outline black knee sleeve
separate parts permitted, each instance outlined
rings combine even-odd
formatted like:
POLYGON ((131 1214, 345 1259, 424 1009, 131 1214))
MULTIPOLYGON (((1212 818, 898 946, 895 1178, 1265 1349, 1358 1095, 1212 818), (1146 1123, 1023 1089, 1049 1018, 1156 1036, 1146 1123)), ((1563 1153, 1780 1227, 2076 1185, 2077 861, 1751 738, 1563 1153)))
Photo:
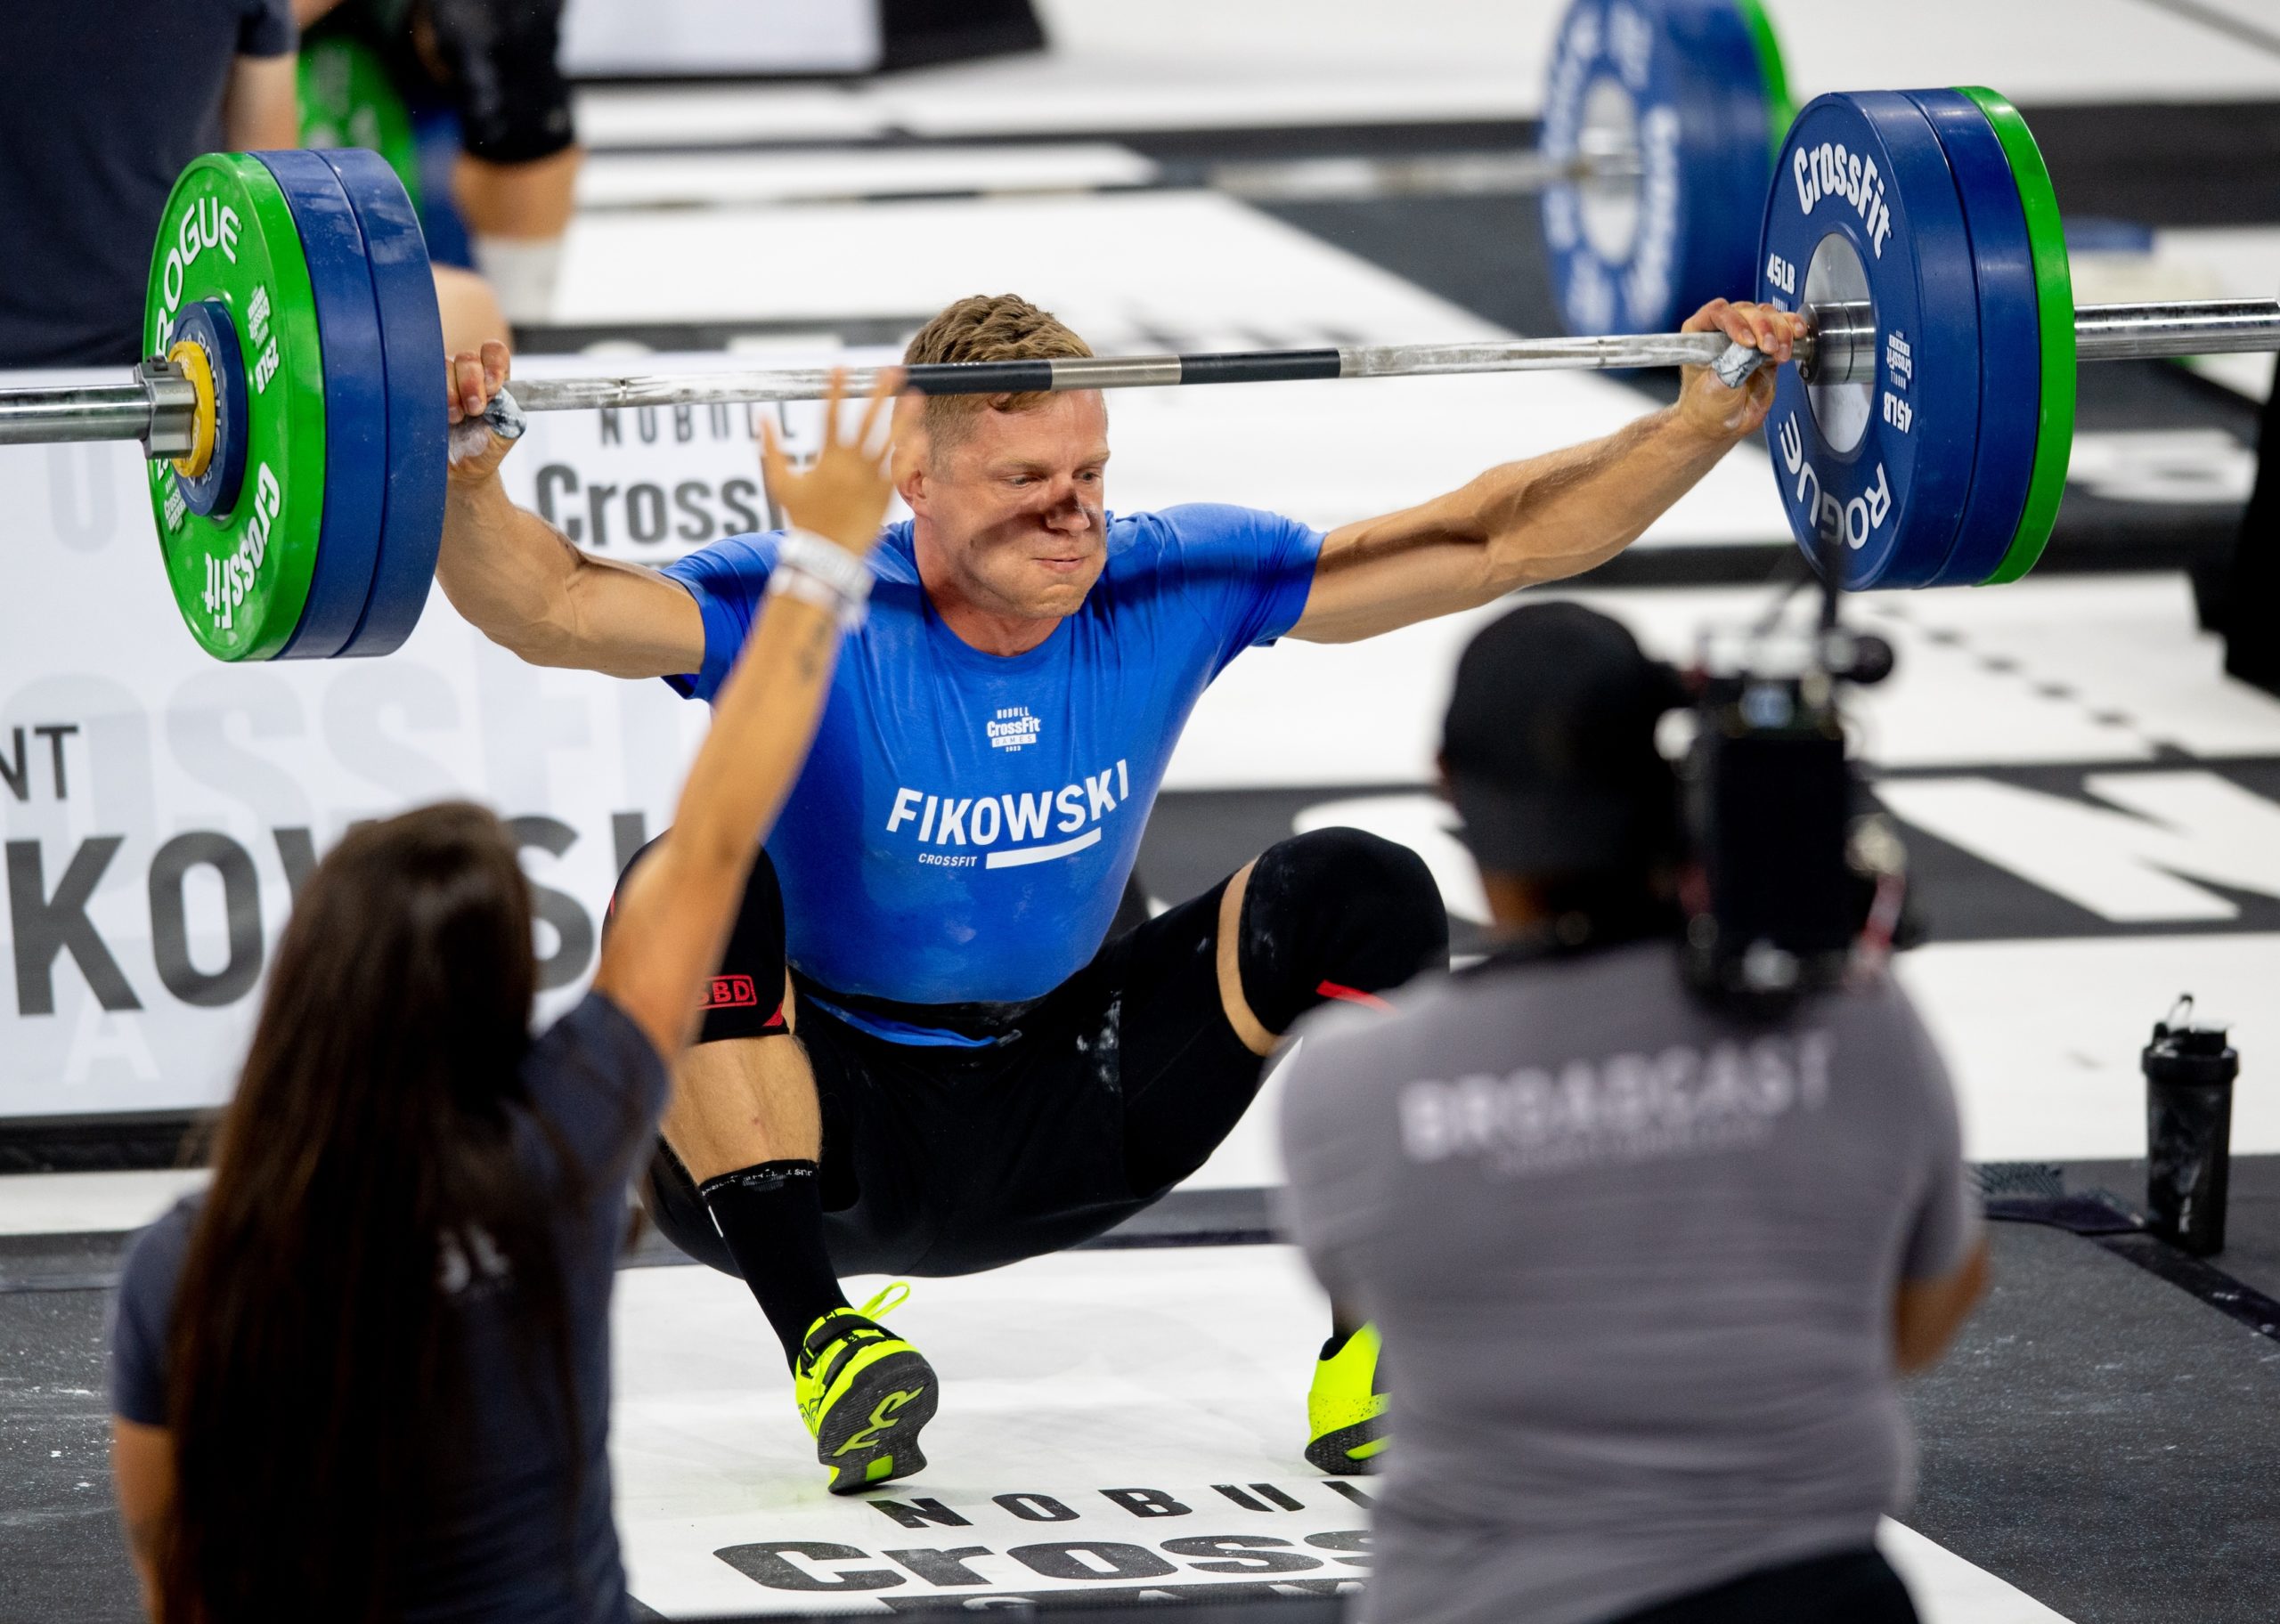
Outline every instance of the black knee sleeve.
MULTIPOLYGON (((781 891, 771 860, 764 849, 757 856, 718 969, 704 992, 704 1013, 696 1043, 782 1035, 789 1030, 782 1009, 786 976, 785 922, 781 891)), ((619 878, 619 889, 657 842, 653 840, 634 855, 619 878)), ((606 922, 615 914, 615 895, 606 922)))
POLYGON ((1333 826, 1295 837, 1268 849, 1252 867, 1242 906, 1238 961, 1244 997, 1261 1024, 1274 1033, 1285 1032, 1300 1014, 1327 999, 1380 994, 1399 986, 1423 970, 1446 968, 1449 931, 1443 901, 1422 858, 1407 848, 1356 829, 1333 826))

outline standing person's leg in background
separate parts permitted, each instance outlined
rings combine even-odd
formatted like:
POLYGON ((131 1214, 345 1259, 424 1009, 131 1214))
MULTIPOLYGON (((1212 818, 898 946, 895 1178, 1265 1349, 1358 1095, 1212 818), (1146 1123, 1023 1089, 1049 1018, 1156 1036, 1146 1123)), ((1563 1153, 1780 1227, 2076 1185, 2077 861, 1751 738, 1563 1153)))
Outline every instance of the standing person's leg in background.
POLYGON ((424 16, 414 14, 415 41, 445 82, 460 114, 462 151, 453 175, 453 196, 468 229, 476 265, 493 287, 507 319, 519 327, 551 320, 565 234, 574 210, 574 184, 583 155, 575 143, 569 86, 559 68, 561 0, 426 0, 424 16))

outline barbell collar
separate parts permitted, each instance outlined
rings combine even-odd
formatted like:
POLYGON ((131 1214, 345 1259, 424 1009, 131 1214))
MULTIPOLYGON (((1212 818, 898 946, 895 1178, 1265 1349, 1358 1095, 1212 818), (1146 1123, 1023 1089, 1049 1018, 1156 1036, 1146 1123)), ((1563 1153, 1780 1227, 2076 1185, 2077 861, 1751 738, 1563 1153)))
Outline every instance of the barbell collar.
POLYGON ((140 364, 132 383, 30 387, 0 393, 0 445, 142 441, 151 459, 171 458, 189 451, 194 436, 196 390, 176 365, 156 358, 140 364))

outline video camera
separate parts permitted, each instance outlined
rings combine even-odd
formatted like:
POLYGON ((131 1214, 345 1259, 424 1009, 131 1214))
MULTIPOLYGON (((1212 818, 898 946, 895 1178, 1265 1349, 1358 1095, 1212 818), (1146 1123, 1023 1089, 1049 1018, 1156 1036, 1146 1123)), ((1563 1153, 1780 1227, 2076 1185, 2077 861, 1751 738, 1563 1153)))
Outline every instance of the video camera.
POLYGON ((1724 1000, 1780 1006, 1806 993, 1838 984, 1859 962, 1880 962, 1901 930, 1905 853, 1886 819, 1874 811, 1848 754, 1839 698, 1844 686, 1879 683, 1893 670, 1894 653, 1887 640, 1839 625, 1835 590, 1824 588, 1820 614, 1812 628, 1779 624, 1779 612, 1745 633, 1705 636, 1691 680, 1696 732, 1682 766, 1683 816, 1694 861, 1683 895, 1686 972, 1696 989, 1724 1000))

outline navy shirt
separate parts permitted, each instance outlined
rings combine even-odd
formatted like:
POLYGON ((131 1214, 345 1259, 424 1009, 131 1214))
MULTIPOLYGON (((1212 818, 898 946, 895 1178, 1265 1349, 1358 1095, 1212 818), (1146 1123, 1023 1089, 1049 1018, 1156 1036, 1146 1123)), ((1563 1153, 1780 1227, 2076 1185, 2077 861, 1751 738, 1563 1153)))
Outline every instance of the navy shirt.
MULTIPOLYGON (((974 650, 940 621, 918 578, 908 521, 888 528, 871 560, 877 578, 867 621, 843 649, 815 744, 768 844, 783 891, 789 962, 824 988, 916 1004, 1021 1003, 1050 991, 1092 958, 1112 922, 1167 763, 1191 710, 1209 682, 1243 649, 1281 637, 1304 613, 1323 534, 1289 517, 1233 506, 1191 505, 1108 518, 1105 569, 1080 607, 1030 652, 1003 657, 974 650)), ((710 700, 746 639, 776 553, 775 533, 728 539, 666 567, 697 598, 706 634, 703 670, 674 686, 710 700)), ((876 1035, 908 1043, 974 1043, 936 1027, 835 1011, 876 1035)))
POLYGON ((237 58, 288 55, 297 43, 289 0, 23 0, 6 8, 6 39, 0 46, 0 368, 134 364, 140 357, 145 283, 165 200, 180 170, 197 156, 223 146, 222 103, 237 58))
MULTIPOLYGON (((405 1619, 425 1624, 467 1619, 615 1624, 629 1616, 613 1519, 608 1458, 609 1302, 627 1219, 625 1192, 635 1162, 649 1147, 666 1097, 666 1070, 646 1035, 605 995, 590 995, 534 1043, 523 1068, 532 1108, 576 1161, 585 1199, 562 1203, 556 1215, 583 1459, 574 1543, 566 1549, 559 1496, 568 1471, 549 1368, 528 1372, 516 1357, 514 1290, 462 1290, 469 1381, 478 1395, 461 1476, 446 1489, 437 1531, 417 1555, 406 1579, 405 1619)), ((133 1423, 166 1426, 166 1350, 174 1295, 200 1198, 188 1197, 138 1237, 126 1256, 113 1322, 110 1380, 113 1413, 133 1423)), ((527 1116, 517 1124, 517 1150, 549 1189, 561 1184, 547 1133, 527 1116)))

